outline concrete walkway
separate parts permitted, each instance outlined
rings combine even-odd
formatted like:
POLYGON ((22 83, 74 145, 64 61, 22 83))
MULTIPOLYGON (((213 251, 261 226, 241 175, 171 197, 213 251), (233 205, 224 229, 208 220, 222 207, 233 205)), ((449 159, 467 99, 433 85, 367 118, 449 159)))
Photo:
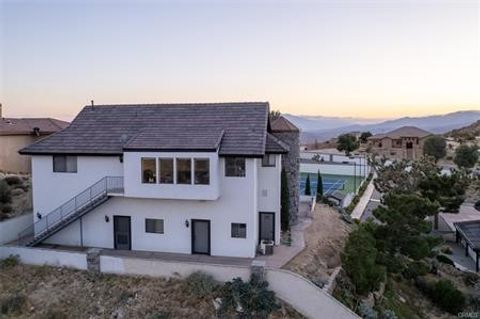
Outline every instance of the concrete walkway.
POLYGON ((304 235, 305 229, 309 227, 312 222, 312 218, 301 218, 297 224, 291 227, 291 234, 292 242, 291 246, 283 245, 275 246, 273 255, 266 256, 260 255, 255 258, 255 260, 264 261, 266 266, 270 268, 281 268, 298 254, 305 248, 305 240, 304 235))
POLYGON ((452 249, 453 253, 449 255, 444 255, 447 257, 452 260, 455 264, 455 267, 459 269, 459 270, 466 271, 476 272, 476 267, 475 263, 471 257, 467 256, 465 256, 465 248, 462 246, 458 244, 454 243, 449 243, 448 246, 452 249))
POLYGON ((373 182, 376 176, 374 176, 368 185, 364 193, 360 199, 358 203, 352 212, 351 217, 354 219, 361 219, 362 215, 370 201, 370 200, 375 189, 373 182))

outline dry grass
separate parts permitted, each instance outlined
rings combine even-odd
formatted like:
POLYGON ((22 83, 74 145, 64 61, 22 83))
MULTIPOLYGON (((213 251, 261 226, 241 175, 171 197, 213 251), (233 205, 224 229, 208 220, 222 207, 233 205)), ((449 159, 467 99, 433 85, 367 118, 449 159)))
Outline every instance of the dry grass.
POLYGON ((283 268, 285 268, 300 274, 315 282, 324 281, 330 276, 334 269, 341 264, 340 254, 343 249, 344 244, 348 235, 351 230, 351 226, 341 219, 340 214, 332 208, 326 205, 318 204, 315 209, 312 223, 306 231, 305 236, 306 248, 283 268))
MULTIPOLYGON (((87 272, 61 268, 27 266, 21 264, 16 266, 0 269, 0 309, 2 300, 19 300, 19 310, 8 314, 8 318, 31 318, 35 319, 58 318, 189 318, 215 318, 215 311, 211 299, 197 296, 184 280, 141 277, 135 277, 104 275, 94 275, 87 272), (8 299, 15 295, 18 299, 8 299)), ((270 318, 302 318, 291 308, 283 304, 281 309, 275 312, 270 318)))

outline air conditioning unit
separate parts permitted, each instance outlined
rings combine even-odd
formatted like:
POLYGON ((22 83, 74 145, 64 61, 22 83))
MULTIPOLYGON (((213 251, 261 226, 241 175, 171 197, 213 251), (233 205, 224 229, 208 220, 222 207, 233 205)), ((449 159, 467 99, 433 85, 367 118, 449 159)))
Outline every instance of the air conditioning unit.
POLYGON ((274 242, 270 240, 262 240, 260 243, 259 250, 262 255, 272 255, 273 253, 274 242))

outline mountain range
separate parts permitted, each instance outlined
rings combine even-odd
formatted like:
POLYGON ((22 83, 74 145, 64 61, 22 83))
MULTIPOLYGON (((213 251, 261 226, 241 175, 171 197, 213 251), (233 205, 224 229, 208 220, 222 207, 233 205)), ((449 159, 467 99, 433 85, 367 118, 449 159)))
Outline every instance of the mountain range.
POLYGON ((480 119, 480 110, 473 110, 469 111, 461 111, 440 115, 435 115, 420 117, 404 117, 396 119, 384 120, 361 118, 326 117, 322 116, 307 116, 287 114, 282 114, 284 116, 302 130, 301 139, 303 143, 312 142, 316 140, 320 142, 336 137, 341 134, 352 132, 362 132, 369 131, 373 134, 384 133, 403 126, 415 126, 436 134, 443 134, 449 131, 467 126, 480 119))

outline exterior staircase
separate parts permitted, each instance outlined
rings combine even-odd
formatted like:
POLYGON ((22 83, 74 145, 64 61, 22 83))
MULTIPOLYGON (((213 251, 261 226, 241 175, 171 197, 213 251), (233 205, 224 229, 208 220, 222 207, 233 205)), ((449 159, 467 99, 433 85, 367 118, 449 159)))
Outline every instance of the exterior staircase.
POLYGON ((18 234, 18 238, 17 242, 19 245, 32 247, 38 244, 93 210, 105 202, 114 194, 118 195, 123 194, 123 177, 109 176, 103 178, 53 211, 42 217, 36 222, 18 234))

